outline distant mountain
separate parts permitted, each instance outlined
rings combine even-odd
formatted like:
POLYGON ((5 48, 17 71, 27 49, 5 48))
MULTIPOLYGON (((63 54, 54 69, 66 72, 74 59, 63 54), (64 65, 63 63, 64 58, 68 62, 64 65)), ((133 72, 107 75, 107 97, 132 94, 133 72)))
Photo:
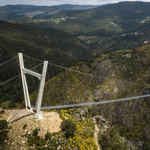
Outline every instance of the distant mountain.
POLYGON ((62 13, 61 14, 51 18, 52 19, 44 20, 32 19, 27 22, 28 25, 30 25, 43 28, 47 28, 51 27, 65 31, 74 35, 78 35, 90 36, 97 35, 103 37, 107 37, 123 32, 141 24, 141 23, 145 18, 150 16, 150 3, 148 2, 119 2, 121 3, 117 3, 104 6, 86 10, 71 11, 62 13))
POLYGON ((49 18, 53 16, 62 12, 62 11, 75 10, 81 10, 90 9, 101 6, 99 5, 75 5, 63 4, 65 5, 48 6, 41 6, 25 5, 8 5, 0 7, 0 20, 7 20, 19 18, 24 17, 34 17, 42 19, 49 18))

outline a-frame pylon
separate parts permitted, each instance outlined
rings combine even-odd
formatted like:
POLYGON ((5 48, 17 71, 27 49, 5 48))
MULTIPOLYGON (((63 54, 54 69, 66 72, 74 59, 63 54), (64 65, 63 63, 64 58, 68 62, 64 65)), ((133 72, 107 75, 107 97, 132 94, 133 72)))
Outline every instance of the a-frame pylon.
POLYGON ((40 84, 37 98, 35 108, 35 117, 36 119, 40 119, 44 118, 42 116, 42 112, 40 111, 41 107, 42 100, 44 89, 46 75, 48 63, 48 61, 44 61, 43 69, 42 74, 37 73, 28 69, 24 68, 23 54, 21 53, 17 54, 19 55, 19 59, 21 74, 22 81, 23 87, 24 96, 26 108, 32 111, 33 111, 34 108, 31 107, 30 99, 29 94, 26 78, 26 73, 36 77, 40 80, 40 84))

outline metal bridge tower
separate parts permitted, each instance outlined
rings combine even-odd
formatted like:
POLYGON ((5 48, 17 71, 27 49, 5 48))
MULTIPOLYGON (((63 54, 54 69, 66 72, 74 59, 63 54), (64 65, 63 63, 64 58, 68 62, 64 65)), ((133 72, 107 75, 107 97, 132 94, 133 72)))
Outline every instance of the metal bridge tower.
POLYGON ((23 87, 24 96, 26 108, 32 111, 34 111, 34 109, 35 109, 35 118, 38 119, 43 119, 41 110, 41 106, 42 100, 44 89, 46 74, 47 71, 48 61, 44 61, 43 69, 42 74, 37 73, 28 69, 24 68, 23 54, 21 53, 17 54, 19 55, 19 59, 21 74, 22 81, 23 87), (26 74, 29 74, 36 77, 40 80, 40 84, 37 98, 35 108, 31 108, 33 107, 31 107, 31 106, 29 94, 26 78, 26 74))

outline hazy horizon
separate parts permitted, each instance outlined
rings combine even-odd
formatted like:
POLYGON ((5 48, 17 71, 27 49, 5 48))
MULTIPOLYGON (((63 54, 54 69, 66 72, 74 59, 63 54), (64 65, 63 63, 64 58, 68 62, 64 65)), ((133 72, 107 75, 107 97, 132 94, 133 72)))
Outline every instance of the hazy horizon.
MULTIPOLYGON (((88 1, 80 0, 71 0, 73 1, 65 0, 29 0, 31 1, 27 0, 13 0, 15 1, 9 0, 4 0, 6 1, 1 1, 0 4, 0 6, 13 5, 28 5, 43 6, 48 6, 61 5, 65 4, 80 5, 101 5, 111 3, 116 3, 121 2, 126 0, 108 0, 107 1, 103 0, 86 0, 88 1)), ((143 0, 143 2, 150 2, 150 0, 143 0)), ((140 0, 127 0, 128 1, 142 1, 140 0)))

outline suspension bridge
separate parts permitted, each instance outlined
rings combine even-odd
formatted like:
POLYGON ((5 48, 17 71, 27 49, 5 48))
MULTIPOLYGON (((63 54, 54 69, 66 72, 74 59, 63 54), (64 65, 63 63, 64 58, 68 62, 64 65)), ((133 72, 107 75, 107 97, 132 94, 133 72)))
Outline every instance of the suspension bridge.
POLYGON ((20 69, 19 69, 21 73, 14 76, 0 83, 0 87, 15 79, 21 77, 22 81, 24 96, 25 104, 26 108, 30 110, 35 112, 35 116, 38 120, 42 118, 42 114, 41 110, 50 109, 57 109, 68 108, 84 106, 93 105, 112 103, 117 102, 126 101, 130 100, 143 98, 148 97, 150 97, 150 94, 131 97, 118 99, 107 100, 103 101, 93 102, 92 100, 88 100, 90 94, 89 91, 91 92, 92 90, 92 86, 93 78, 99 78, 99 77, 89 73, 69 68, 68 68, 45 61, 28 56, 21 53, 18 54, 18 55, 12 58, 5 62, 0 64, 0 67, 2 67, 8 64, 8 63, 12 65, 12 61, 16 60, 17 58, 17 62, 20 67, 20 69), (36 100, 34 107, 32 106, 31 105, 29 94, 27 80, 25 75, 29 74, 39 79, 40 81, 39 89, 36 100), (47 94, 43 96, 45 97, 44 98, 43 102, 42 101, 45 82, 46 78, 47 70, 49 68, 51 68, 50 72, 54 75, 48 79, 46 84, 48 84, 49 88, 47 94), (57 75, 60 75, 60 78, 57 79, 57 83, 55 80, 51 81, 48 80, 55 77, 54 71, 52 68, 54 67, 61 69, 63 70, 59 71, 59 73, 56 69, 57 75), (31 63, 27 66, 31 69, 27 69, 26 64, 26 60, 25 62, 24 58, 30 59, 33 61, 39 62, 37 64, 31 67, 31 63), (42 72, 41 74, 34 70, 37 68, 42 66, 43 64, 43 69, 39 68, 43 71, 42 72), (63 94, 64 104, 60 103, 60 99, 63 94), (49 101, 46 101, 46 98, 55 101, 52 105, 49 101), (73 73, 77 74, 75 80, 79 80, 77 83, 73 79, 74 76, 73 73), (81 93, 76 94, 75 91, 76 90, 80 91, 80 87, 81 89, 81 93), (86 100, 82 101, 80 97, 83 97, 83 94, 86 100), (80 80, 81 75, 85 77, 81 79, 85 81, 81 81, 80 80), (79 85, 75 87, 74 84, 79 85), (68 99, 70 99, 69 103, 68 104, 68 99), (87 80, 84 80, 84 78, 87 78, 87 80), (57 103, 58 101, 58 105, 54 105, 57 103), (76 100, 72 99, 75 98, 76 100), (73 101, 74 103, 70 102, 73 101), (81 86, 84 85, 84 87, 81 86), (64 70, 66 71, 61 71, 64 70), (61 90, 63 89, 64 91, 61 90))

